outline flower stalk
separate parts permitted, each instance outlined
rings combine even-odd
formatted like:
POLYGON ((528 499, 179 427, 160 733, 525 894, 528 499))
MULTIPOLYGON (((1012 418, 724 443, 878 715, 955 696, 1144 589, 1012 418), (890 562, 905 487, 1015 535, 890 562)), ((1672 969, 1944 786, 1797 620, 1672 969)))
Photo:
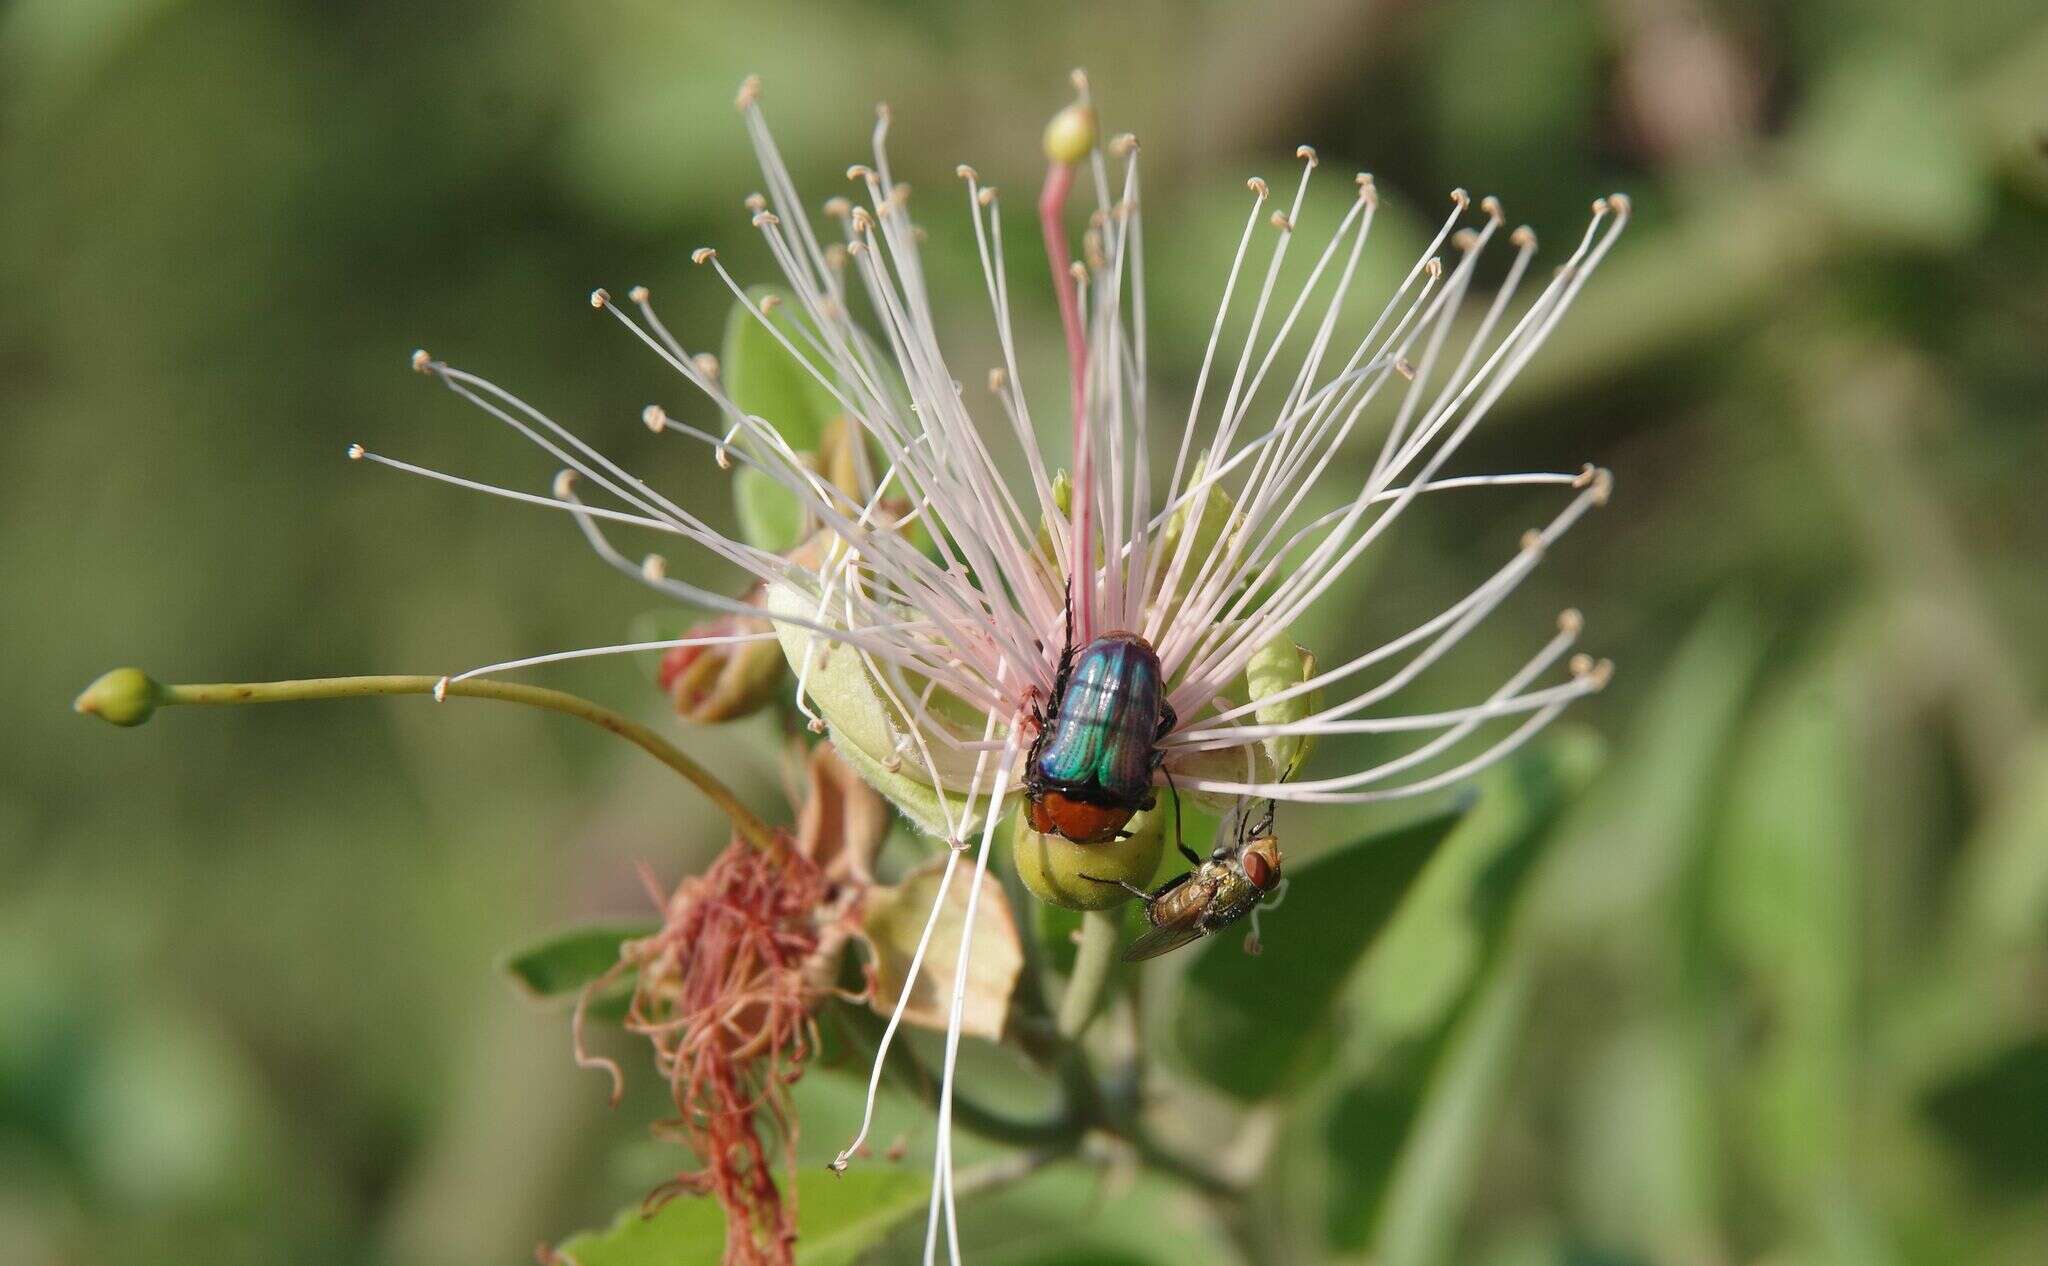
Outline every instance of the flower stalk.
MULTIPOLYGON (((150 684, 152 707, 176 705, 219 706, 404 695, 483 698, 538 708, 582 719, 636 745, 690 782, 729 818, 736 833, 755 848, 769 850, 777 847, 775 832, 712 773, 647 726, 577 695, 542 687, 478 678, 457 681, 429 675, 373 675, 248 683, 150 684)), ((121 674, 136 674, 136 669, 116 669, 87 688, 73 706, 81 713, 104 714, 98 696, 105 693, 101 685, 121 674)))
POLYGON ((1121 935, 1120 907, 1105 911, 1089 911, 1083 914, 1079 943, 1073 968, 1057 1016, 1057 1031, 1064 1040, 1075 1041, 1083 1034, 1099 1009, 1116 962, 1121 935))

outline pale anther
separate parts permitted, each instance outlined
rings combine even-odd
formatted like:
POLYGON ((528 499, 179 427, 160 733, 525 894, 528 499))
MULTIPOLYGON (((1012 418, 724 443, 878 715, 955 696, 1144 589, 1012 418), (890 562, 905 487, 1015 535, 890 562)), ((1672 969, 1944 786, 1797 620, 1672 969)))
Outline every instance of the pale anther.
POLYGON ((657 553, 650 553, 644 558, 641 568, 643 577, 650 582, 659 582, 667 576, 667 566, 665 558, 657 553))
POLYGON ((1258 198, 1262 200, 1266 198, 1269 192, 1266 182, 1261 178, 1255 176, 1247 180, 1247 188, 1256 194, 1258 198))
POLYGON ((610 297, 607 291, 601 287, 592 291, 590 295, 590 305, 595 309, 602 310, 610 303, 610 297))
POLYGON ((988 186, 980 189, 977 195, 977 202, 984 207, 992 205, 997 197, 997 189, 993 186, 988 186))
POLYGON ((715 258, 716 252, 714 248, 706 247, 700 247, 692 252, 691 257, 693 264, 702 265, 715 258))
POLYGON ((629 291, 629 300, 636 304, 646 304, 650 297, 650 290, 644 285, 635 285, 629 291))
POLYGON ((698 354, 693 358, 693 362, 701 374, 708 379, 716 379, 719 373, 720 365, 717 357, 713 353, 706 352, 698 354))
POLYGON ((350 460, 362 460, 366 453, 365 447, 358 443, 353 443, 348 446, 346 452, 350 460))
POLYGON ((956 166, 956 176, 963 180, 972 181, 977 179, 977 172, 972 166, 963 163, 956 166))
POLYGON ((755 103, 760 95, 761 83, 758 75, 748 75, 742 82, 735 99, 736 108, 744 110, 755 103))
POLYGON ((433 688, 432 694, 435 702, 445 702, 450 681, 449 677, 444 675, 437 680, 433 688))
POLYGON ((1575 635, 1582 631, 1584 622, 1582 613, 1577 608, 1568 608, 1561 612, 1558 618, 1558 624, 1560 631, 1575 635))
POLYGON ((1297 158, 1306 161, 1312 167, 1318 164, 1318 157, 1313 147, 1305 144, 1299 146, 1294 154, 1297 158))
POLYGON ((757 213, 765 209, 767 205, 767 199, 757 191, 749 194, 744 200, 744 206, 748 211, 757 213))
POLYGON ((1482 199, 1480 206, 1482 211, 1494 222, 1498 223, 1504 220, 1504 211, 1502 205, 1497 197, 1490 195, 1482 199))
POLYGON ((411 355, 409 361, 411 368, 416 372, 427 374, 432 372, 432 362, 428 352, 424 349, 416 349, 411 355))
POLYGON ((644 425, 652 432, 659 433, 665 428, 667 417, 665 411, 660 405, 650 404, 643 409, 641 416, 644 425))
POLYGON ((574 486, 578 477, 574 470, 565 468, 557 472, 553 479, 551 491, 557 500, 568 501, 574 499, 574 486))
POLYGON ((851 211, 851 202, 843 196, 836 196, 827 200, 823 205, 823 214, 832 219, 845 219, 851 211))

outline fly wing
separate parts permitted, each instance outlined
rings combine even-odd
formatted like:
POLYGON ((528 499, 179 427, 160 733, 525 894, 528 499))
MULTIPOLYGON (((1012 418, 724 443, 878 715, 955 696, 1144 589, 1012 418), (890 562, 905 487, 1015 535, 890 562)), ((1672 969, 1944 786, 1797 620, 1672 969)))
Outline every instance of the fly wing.
POLYGON ((1127 948, 1122 957, 1125 962, 1136 962, 1159 956, 1201 938, 1205 934, 1200 924, 1200 910, 1196 909, 1188 912, 1184 917, 1153 927, 1141 935, 1127 948))

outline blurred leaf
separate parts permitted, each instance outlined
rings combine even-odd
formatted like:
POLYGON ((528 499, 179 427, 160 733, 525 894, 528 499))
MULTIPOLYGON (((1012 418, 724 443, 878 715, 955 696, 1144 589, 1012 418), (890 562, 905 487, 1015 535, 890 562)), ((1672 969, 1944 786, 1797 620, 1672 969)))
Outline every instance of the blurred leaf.
POLYGON ((1427 1266, 1448 1260, 1476 1177, 1477 1162, 1518 1049, 1530 995, 1533 955, 1511 949, 1481 986, 1472 1003, 1455 1024, 1390 1179, 1378 1233, 1376 1260, 1381 1266, 1427 1266))
POLYGON ((1725 946, 1745 976, 1763 1030, 1741 1088, 1748 1102, 1741 1117, 1754 1158, 1781 1212, 1794 1221, 1793 1237, 1841 1263, 1887 1261, 1875 1222, 1856 1194, 1858 1136, 1855 1119, 1859 973, 1855 734, 1860 730, 1850 711, 1868 688, 1857 643, 1835 645, 1764 706, 1743 740, 1715 861, 1714 915, 1725 946))
MULTIPOLYGON (((797 1176, 795 1197, 799 1214, 798 1266, 849 1266, 882 1240, 899 1220, 926 1209, 930 1186, 927 1175, 873 1168, 852 1170, 838 1175, 809 1171, 797 1176)), ((555 1252, 571 1266, 716 1266, 724 1255, 725 1219, 718 1205, 711 1200, 684 1196, 670 1201, 651 1216, 643 1216, 637 1207, 623 1211, 608 1230, 581 1233, 562 1243, 555 1252)))
POLYGON ((2048 849, 2041 846, 2048 837, 2048 739, 2038 739, 2014 759, 2002 793, 1971 836, 1957 881, 1953 932, 1964 941, 1996 946, 2036 945, 2048 932, 2048 849))
POLYGON ((1332 1182, 1325 1227, 1333 1246, 1354 1250, 1391 1235, 1412 1239, 1421 1232, 1407 1222, 1390 1229, 1398 1183, 1406 1219, 1431 1216, 1421 1205, 1450 1215, 1470 1177, 1460 1169, 1477 1148, 1474 1098, 1490 1103, 1499 1056, 1480 1048, 1511 1040, 1494 1030, 1516 1026, 1497 1017, 1483 1030, 1473 1018, 1481 1005, 1473 1000, 1495 958, 1504 952, 1529 957, 1529 949, 1502 950, 1510 919, 1554 818, 1598 770, 1605 751, 1595 739, 1569 732, 1492 770, 1482 781, 1480 798, 1433 860, 1370 959, 1354 994, 1370 1011, 1375 1027, 1375 1056, 1363 1077, 1339 1096, 1325 1123, 1332 1182), (1449 1183, 1442 1193, 1416 1190, 1417 1183, 1449 1183))
POLYGON ((1330 1245, 1350 1252, 1370 1245, 1382 1222, 1388 1188, 1420 1109, 1429 1074, 1445 1044, 1444 1030, 1425 1040, 1406 1044, 1390 1056, 1376 1061, 1367 1076, 1346 1088, 1333 1104, 1324 1123, 1325 1142, 1330 1156, 1330 1188, 1325 1209, 1325 1230, 1330 1245))
POLYGON ((1506 900, 1535 858, 1534 845, 1547 823, 1590 781, 1605 755, 1598 741, 1569 729, 1543 746, 1496 767, 1479 780, 1479 800, 1421 878, 1411 899, 1396 913, 1352 993, 1376 1033, 1392 1037, 1421 1036, 1433 1031, 1465 994, 1499 928, 1506 900))
POLYGON ((1668 1011, 1621 1028, 1593 1051, 1580 1084, 1569 1156, 1576 1210, 1595 1243, 1636 1246, 1658 1261, 1709 1260, 1728 1256, 1715 1245, 1715 1217, 1720 1186, 1715 1169, 1718 1136, 1703 1055, 1678 1016, 1668 1011))
POLYGON ((2040 1125, 2048 1116, 2048 1039, 2036 1038, 2004 1049, 1926 1095, 1923 1110, 1947 1143, 1967 1159, 1974 1177, 1983 1184, 2017 1193, 2048 1184, 2048 1139, 2040 1125))
POLYGON ((1254 1101, 1302 1079, 1329 1051, 1330 1012, 1341 986, 1462 815, 1452 810, 1340 848, 1291 873, 1284 927, 1268 937, 1263 955, 1244 955, 1241 944, 1248 921, 1202 941, 1183 983, 1175 1029, 1181 1052, 1195 1073, 1236 1098, 1254 1101))
POLYGON ((618 963, 621 943, 650 935, 658 929, 650 922, 621 923, 588 926, 557 933, 507 956, 502 966, 526 991, 539 998, 557 997, 581 990, 618 963))
POLYGON ((1704 841, 1704 823, 1728 749, 1762 657, 1766 633, 1759 613, 1744 601, 1722 600, 1701 617, 1678 648, 1630 725, 1616 761, 1574 804, 1559 826, 1554 858, 1546 867, 1535 903, 1546 933, 1612 930, 1619 919, 1649 920, 1665 931, 1670 923, 1660 905, 1704 841))
MULTIPOLYGON (((720 365, 722 383, 736 408, 769 422, 793 451, 813 460, 823 447, 826 427, 840 411, 837 401, 767 327, 771 324, 792 346, 806 347, 799 320, 786 299, 764 315, 760 305, 777 294, 771 287, 755 287, 747 290, 748 304, 734 304, 728 316, 720 365)), ((794 549, 803 539, 805 517, 800 502, 766 472, 742 465, 734 475, 734 498, 743 533, 749 544, 780 553, 794 549)), ((752 452, 759 446, 742 433, 741 445, 752 452)))
POLYGON ((1808 160, 1802 170, 1828 201, 1836 220, 1877 241, 1951 251, 1976 237, 1992 207, 1985 152, 1977 146, 1939 75, 1910 43, 1888 42, 1845 60, 1817 85, 1799 142, 1808 160))

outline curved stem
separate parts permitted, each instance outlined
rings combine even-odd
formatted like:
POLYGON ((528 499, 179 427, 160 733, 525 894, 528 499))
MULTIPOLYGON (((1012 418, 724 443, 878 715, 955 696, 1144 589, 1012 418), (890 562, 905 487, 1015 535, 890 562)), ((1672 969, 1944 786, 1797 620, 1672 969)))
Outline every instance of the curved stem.
MULTIPOLYGON (((473 679, 445 684, 442 695, 489 699, 539 708, 582 719, 631 742, 685 778, 727 815, 737 833, 753 846, 766 850, 776 846, 774 831, 707 770, 648 727, 583 698, 553 689, 486 679, 473 679)), ((212 706, 397 695, 433 694, 443 678, 421 675, 382 675, 249 683, 216 683, 161 686, 157 700, 159 705, 183 704, 212 706)))
POLYGON ((1069 1041, 1078 1039, 1092 1020, 1099 1007, 1116 960, 1116 950, 1121 937, 1120 919, 1115 911, 1089 911, 1083 915, 1080 943, 1065 994, 1062 998, 1057 1020, 1058 1034, 1069 1041))

